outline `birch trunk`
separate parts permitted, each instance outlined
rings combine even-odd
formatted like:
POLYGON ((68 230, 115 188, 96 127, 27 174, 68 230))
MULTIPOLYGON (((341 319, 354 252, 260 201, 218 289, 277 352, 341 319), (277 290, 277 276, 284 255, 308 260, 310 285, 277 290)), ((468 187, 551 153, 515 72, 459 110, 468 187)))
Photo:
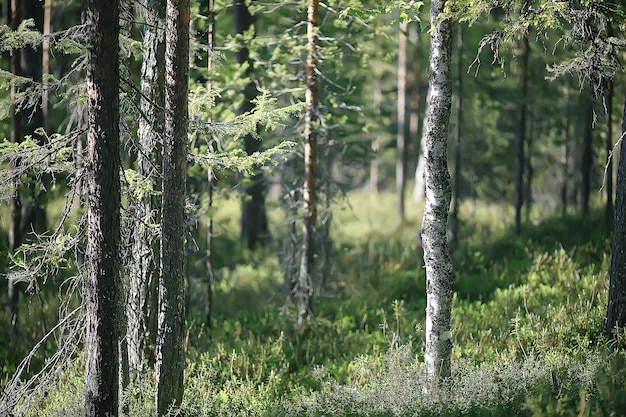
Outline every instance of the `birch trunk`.
POLYGON ((426 271, 427 306, 426 311, 426 343, 425 368, 427 384, 432 386, 438 379, 449 377, 452 347, 451 338, 451 315, 453 292, 453 281, 452 268, 446 238, 446 227, 451 197, 450 175, 447 166, 447 144, 452 92, 451 87, 451 21, 438 18, 444 8, 445 0, 432 0, 430 13, 431 31, 430 35, 431 45, 429 63, 429 95, 425 126, 425 173, 426 199, 422 224, 422 238, 426 271))

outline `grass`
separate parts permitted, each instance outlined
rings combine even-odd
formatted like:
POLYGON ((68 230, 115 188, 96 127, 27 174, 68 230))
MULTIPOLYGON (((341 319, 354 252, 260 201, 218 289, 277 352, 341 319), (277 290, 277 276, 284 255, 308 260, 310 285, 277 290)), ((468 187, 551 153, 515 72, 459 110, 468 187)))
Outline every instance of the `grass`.
MULTIPOLYGON (((215 326, 210 330, 200 323, 200 308, 192 309, 189 321, 184 399, 181 411, 187 416, 532 416, 617 416, 626 414, 626 360, 623 340, 609 347, 603 337, 608 284, 609 242, 600 209, 584 219, 574 215, 542 219, 534 224, 525 224, 522 236, 511 236, 511 211, 487 204, 463 205, 463 225, 453 256, 456 290, 453 314, 453 378, 426 392, 423 381, 425 277, 415 253, 415 236, 419 228, 421 207, 409 204, 405 223, 399 223, 395 214, 395 199, 390 193, 373 198, 365 193, 351 193, 348 204, 340 201, 334 213, 333 241, 335 252, 329 290, 316 298, 316 317, 303 328, 295 327, 289 309, 283 309, 282 277, 278 258, 269 249, 266 253, 225 257, 238 251, 238 200, 233 199, 215 210, 219 238, 215 243, 220 257, 219 280, 215 288, 215 326)), ((29 414, 35 416, 81 415, 83 368, 80 359, 64 374, 57 389, 49 391, 45 400, 29 414)), ((126 395, 133 415, 153 416, 153 375, 147 375, 137 386, 130 387, 126 395)), ((191 306, 201 302, 202 285, 195 283, 191 306)), ((281 218, 279 209, 270 209, 271 218, 281 218)))

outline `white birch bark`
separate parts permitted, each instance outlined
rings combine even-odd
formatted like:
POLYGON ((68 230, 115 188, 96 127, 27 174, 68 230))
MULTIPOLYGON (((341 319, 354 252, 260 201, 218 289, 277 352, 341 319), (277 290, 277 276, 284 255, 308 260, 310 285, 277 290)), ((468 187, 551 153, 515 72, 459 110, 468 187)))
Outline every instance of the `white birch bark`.
POLYGON ((447 144, 452 95, 451 86, 451 21, 439 19, 439 14, 443 12, 445 0, 433 0, 431 4, 431 31, 430 35, 431 45, 429 63, 429 95, 426 116, 424 137, 426 198, 422 226, 422 238, 426 276, 427 307, 426 312, 426 342, 425 367, 427 383, 432 386, 438 379, 450 376, 450 364, 452 347, 451 338, 451 314, 453 294, 453 281, 452 268, 446 238, 446 227, 451 197, 451 187, 450 176, 447 165, 447 144))

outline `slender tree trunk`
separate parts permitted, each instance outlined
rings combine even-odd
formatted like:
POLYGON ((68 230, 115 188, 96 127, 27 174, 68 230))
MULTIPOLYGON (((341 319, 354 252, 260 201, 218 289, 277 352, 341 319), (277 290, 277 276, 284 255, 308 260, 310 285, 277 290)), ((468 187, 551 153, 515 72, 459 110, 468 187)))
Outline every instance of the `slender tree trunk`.
POLYGON ((569 102, 569 87, 567 84, 564 88, 564 115, 562 119, 562 138, 561 153, 562 175, 563 175, 561 187, 561 216, 563 217, 567 214, 568 198, 569 165, 570 155, 570 135, 569 102))
POLYGON ((613 111, 613 80, 607 80, 605 93, 606 119, 606 150, 607 160, 605 181, 606 195, 605 217, 607 226, 607 230, 611 231, 613 216, 613 157, 612 159, 613 145, 612 117, 613 111))
MULTIPOLYGON (((268 238, 268 224, 265 203, 265 182, 262 168, 256 168, 254 174, 247 179, 244 184, 245 194, 242 204, 241 235, 242 240, 250 250, 265 244, 268 238)), ((254 26, 255 18, 251 15, 245 0, 234 0, 234 13, 235 29, 237 34, 243 34, 254 26)), ((244 89, 244 103, 238 110, 238 114, 243 114, 252 111, 254 107, 253 100, 258 96, 255 81, 251 78, 244 89)), ((237 61, 240 65, 249 64, 245 74, 250 77, 254 76, 254 64, 249 56, 249 49, 246 45, 242 45, 240 50, 236 54, 237 61)), ((249 133, 244 138, 245 150, 248 156, 260 150, 261 142, 249 133)))
POLYGON ((524 200, 524 176, 525 154, 524 150, 525 146, 526 138, 527 99, 528 95, 528 65, 530 49, 529 46, 528 34, 526 34, 522 41, 522 94, 520 105, 520 113, 519 128, 516 146, 517 165, 516 180, 515 218, 515 234, 518 235, 521 233, 521 216, 524 200))
POLYGON ((591 190, 591 176, 593 157, 592 152, 593 130, 593 103, 590 92, 587 100, 587 104, 585 126, 585 130, 583 140, 583 146, 581 168, 582 173, 581 190, 581 200, 583 217, 588 216, 589 206, 589 202, 591 190))
MULTIPOLYGON (((44 37, 42 45, 42 83, 43 87, 41 109, 42 107, 43 126, 47 133, 49 129, 49 96, 48 77, 50 74, 50 54, 49 49, 50 43, 48 38, 44 37)), ((50 35, 51 31, 52 0, 44 0, 43 32, 44 36, 50 35)))
POLYGON ((426 342, 425 365, 427 383, 434 384, 438 379, 449 377, 451 370, 450 366, 452 349, 451 336, 451 316, 453 292, 453 281, 452 268, 446 238, 446 227, 451 197, 450 177, 447 166, 447 140, 452 98, 451 77, 451 21, 438 18, 444 9, 445 0, 433 0, 431 4, 430 17, 431 29, 430 36, 431 42, 429 80, 429 100, 427 110, 424 137, 426 141, 425 148, 426 167, 425 171, 426 199, 422 224, 422 237, 426 275, 427 306, 426 311, 426 342))
POLYGON ((452 202, 453 200, 452 223, 452 233, 454 243, 458 238, 459 221, 458 217, 460 202, 461 172, 461 143, 463 119, 463 104, 462 100, 463 86, 463 62, 462 58, 463 54, 463 33, 462 26, 457 25, 457 89, 456 116, 456 123, 454 141, 455 164, 454 173, 454 184, 452 202))
MULTIPOLYGON (((413 194, 413 198, 414 202, 423 202, 425 195, 425 188, 426 190, 424 175, 426 164, 425 156, 426 152, 425 148, 426 144, 425 131, 426 133, 426 118, 424 118, 422 132, 422 139, 421 137, 418 159, 415 172, 415 180, 413 194)), ((430 100, 430 86, 429 88, 426 101, 426 112, 428 112, 428 104, 430 100)))
POLYGON ((88 184, 88 210, 87 277, 84 289, 84 301, 86 308, 86 353, 85 400, 87 416, 118 416, 119 379, 118 368, 119 317, 121 313, 119 296, 121 285, 120 262, 119 258, 120 226, 119 94, 119 65, 118 54, 119 15, 118 2, 114 0, 108 2, 89 0, 87 14, 89 33, 87 79, 88 114, 89 122, 87 137, 88 145, 87 180, 88 184))
POLYGON ((620 145, 620 156, 618 164, 615 205, 615 214, 613 226, 612 251, 610 273, 609 296, 608 300, 607 313, 606 335, 608 339, 615 340, 619 335, 616 330, 619 329, 623 337, 626 326, 626 147, 623 140, 626 135, 626 96, 625 94, 624 105, 624 110, 622 124, 622 141, 620 145))
MULTIPOLYGON (((138 204, 132 254, 134 259, 130 274, 129 300, 127 313, 128 321, 127 337, 128 341, 129 363, 133 380, 145 371, 144 364, 153 367, 155 363, 155 354, 158 310, 157 306, 160 259, 160 245, 157 225, 161 223, 161 196, 147 193, 138 204)), ((164 36, 165 0, 149 0, 145 3, 144 14, 145 27, 143 36, 144 56, 141 71, 141 96, 140 101, 141 117, 139 121, 138 136, 140 150, 137 154, 137 172, 150 181, 155 192, 161 192, 162 140, 163 136, 165 95, 164 76, 164 57, 165 47, 164 36)))
POLYGON ((534 173, 533 164, 533 156, 534 134, 537 107, 535 107, 528 123, 527 135, 526 136, 527 148, 525 160, 525 167, 526 179, 524 183, 525 218, 526 222, 529 223, 533 200, 532 193, 532 185, 534 173))
POLYGON ((405 188, 406 180, 405 176, 406 168, 407 123, 406 113, 407 107, 406 103, 407 91, 407 81, 406 83, 407 74, 408 24, 402 21, 399 25, 399 35, 397 73, 397 140, 396 167, 396 191, 398 198, 398 213, 400 221, 404 221, 405 209, 405 188))
POLYGON ((189 30, 190 16, 190 7, 189 0, 167 0, 166 16, 165 89, 165 129, 163 151, 163 163, 161 241, 161 273, 159 281, 159 305, 156 372, 157 376, 157 415, 162 416, 181 405, 183 393, 184 354, 183 349, 185 317, 184 311, 185 247, 185 195, 188 119, 189 30))
POLYGON ((317 157, 318 115, 319 110, 318 103, 317 53, 318 41, 318 10, 319 4, 318 0, 309 0, 308 11, 307 37, 308 41, 308 53, 306 67, 306 100, 304 142, 305 148, 304 160, 305 166, 305 173, 303 193, 304 205, 304 215, 302 231, 302 249, 298 285, 298 324, 302 325, 311 312, 313 299, 315 270, 314 260, 317 250, 315 242, 317 215, 317 186, 318 164, 317 157))
MULTIPOLYGON (((9 208, 11 217, 11 221, 9 233, 9 249, 12 254, 21 244, 23 239, 22 234, 22 215, 21 198, 19 190, 15 190, 14 194, 10 197, 9 208)), ((16 282, 11 277, 8 281, 8 302, 10 322, 10 344, 13 345, 17 342, 18 326, 19 298, 19 290, 16 282)), ((21 142, 22 138, 21 127, 21 114, 19 110, 16 106, 16 98, 18 91, 18 86, 12 83, 10 92, 13 108, 11 114, 11 129, 10 136, 11 142, 16 143, 21 142)), ((21 21, 21 0, 10 0, 10 26, 13 31, 16 31, 21 21)), ((11 51, 10 61, 11 73, 17 76, 21 76, 21 51, 18 49, 11 51)))
MULTIPOLYGON (((213 196, 215 184, 214 174, 212 169, 208 167, 207 172, 208 201, 207 232, 207 242, 206 263, 207 283, 205 303, 205 323, 210 329, 212 325, 213 291, 213 283, 214 279, 213 264, 213 220, 212 216, 213 196)), ((209 92, 212 88, 211 76, 212 78, 215 29, 215 17, 214 0, 207 0, 208 10, 208 30, 207 39, 208 43, 207 62, 207 68, 209 75, 208 88, 209 92)))
MULTIPOLYGON (((371 145, 371 150, 373 154, 370 166, 370 190, 373 195, 378 195, 379 191, 379 179, 380 155, 380 144, 381 146, 380 136, 382 132, 375 130, 371 145)), ((373 100, 374 114, 377 120, 380 120, 381 116, 382 96, 382 75, 380 71, 376 71, 375 78, 375 82, 373 94, 373 100)), ((382 35, 376 35, 376 59, 380 67, 380 63, 382 60, 382 35)))
MULTIPOLYGON (((410 74, 410 85, 409 89, 410 99, 410 111, 408 125, 408 136, 407 143, 414 141, 417 145, 419 142, 419 133, 420 113, 419 115, 421 97, 420 88, 422 80, 422 70, 420 65, 421 51, 418 29, 416 24, 410 24, 408 29, 409 31, 409 44, 412 45, 412 62, 410 74)), ((407 161, 408 161, 409 152, 406 149, 407 161)), ((405 177, 406 171, 408 164, 405 168, 405 177)))

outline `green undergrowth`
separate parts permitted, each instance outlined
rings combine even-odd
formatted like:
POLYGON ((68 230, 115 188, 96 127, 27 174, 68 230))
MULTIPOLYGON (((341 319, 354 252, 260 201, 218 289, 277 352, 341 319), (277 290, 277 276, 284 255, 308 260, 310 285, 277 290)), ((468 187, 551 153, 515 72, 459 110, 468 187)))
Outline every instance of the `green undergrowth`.
MULTIPOLYGON (((327 289, 316 298, 315 315, 302 329, 295 326, 292 311, 284 305, 280 268, 276 257, 250 257, 248 265, 235 265, 223 270, 215 287, 215 314, 210 330, 192 312, 186 346, 185 397, 180 411, 188 416, 626 416, 626 360, 624 339, 609 345, 604 338, 610 246, 600 211, 583 220, 576 216, 546 219, 536 225, 525 225, 522 236, 511 236, 506 214, 488 207, 465 219, 452 255, 456 289, 453 313, 453 377, 428 390, 423 383, 425 276, 416 252, 415 237, 420 224, 415 215, 402 225, 384 222, 374 210, 359 202, 352 211, 337 215, 334 264, 327 289), (371 227, 356 227, 366 218, 371 227)), ((30 414, 40 416, 80 415, 82 401, 81 364, 65 373, 59 387, 49 392, 44 403, 30 414)), ((152 375, 148 375, 125 393, 132 416, 154 415, 152 375)))

